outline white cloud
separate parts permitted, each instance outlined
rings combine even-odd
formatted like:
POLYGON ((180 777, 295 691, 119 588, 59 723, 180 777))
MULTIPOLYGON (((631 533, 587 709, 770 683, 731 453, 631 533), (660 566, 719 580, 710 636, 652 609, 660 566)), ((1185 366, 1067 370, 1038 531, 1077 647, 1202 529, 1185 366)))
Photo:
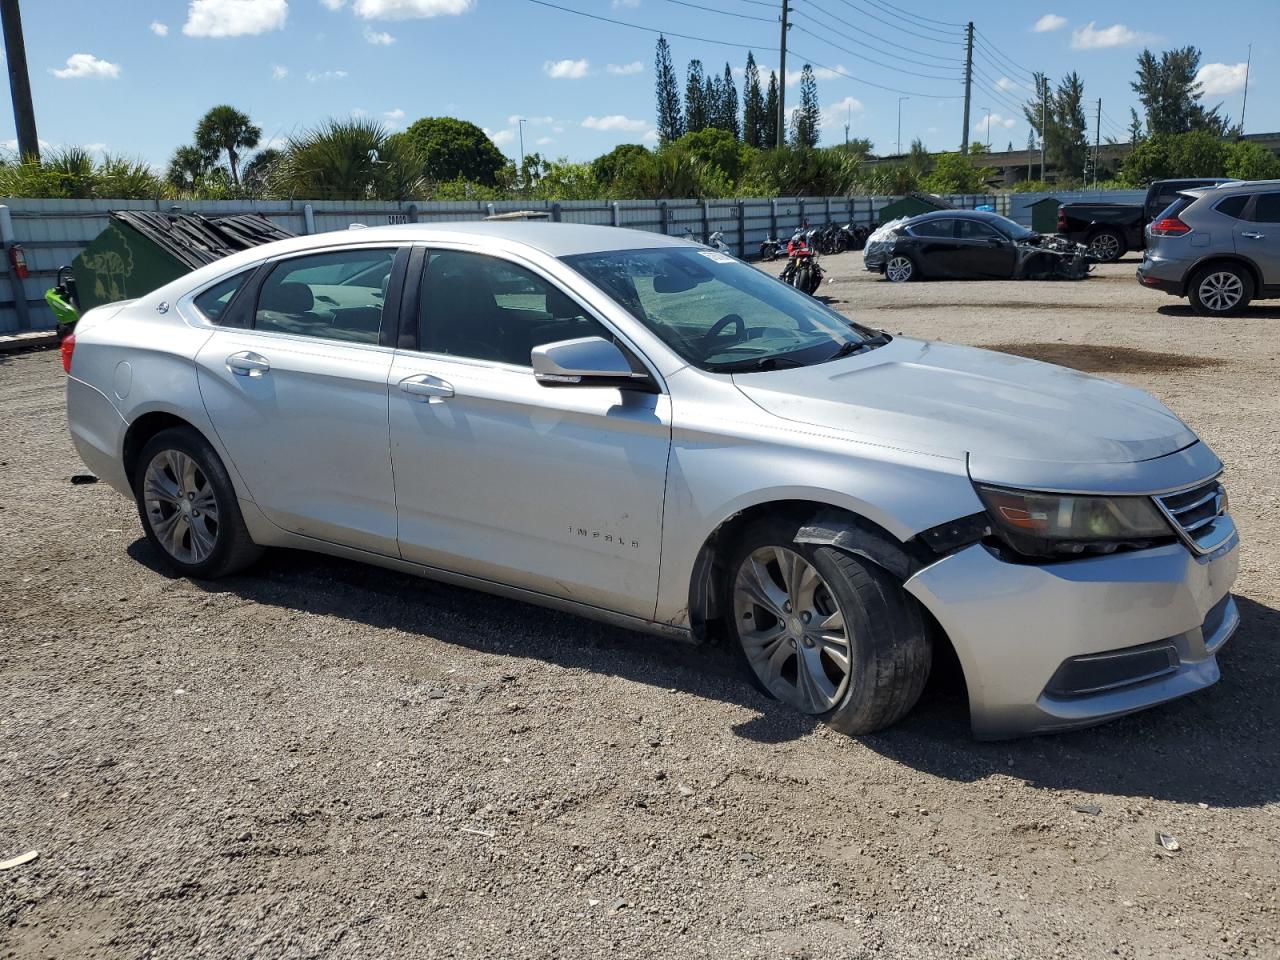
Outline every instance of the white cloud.
POLYGON ((547 136, 537 138, 536 145, 541 146, 547 146, 556 142, 555 138, 547 136))
POLYGON ((284 27, 288 11, 287 0, 190 0, 187 20, 183 27, 184 35, 216 38, 257 34, 284 27))
POLYGON ((1098 49, 1141 44, 1154 39, 1151 35, 1132 30, 1122 23, 1099 29, 1095 28, 1096 21, 1091 21, 1085 26, 1074 30, 1072 34, 1071 47, 1075 49, 1098 49))
POLYGON ((338 70, 310 71, 304 76, 309 83, 325 82, 324 81, 347 79, 348 72, 339 68, 338 70))
POLYGON ((982 126, 984 133, 988 122, 988 115, 991 127, 1002 127, 1006 129, 1010 129, 1016 125, 1016 119, 1005 117, 998 112, 992 112, 987 115, 985 115, 978 120, 978 126, 982 126))
POLYGON ((1223 95, 1242 91, 1245 86, 1247 66, 1243 62, 1235 64, 1209 63, 1201 66, 1197 72, 1195 80, 1203 85, 1203 92, 1208 95, 1223 95))
POLYGON ((149 26, 150 31, 155 35, 159 37, 164 37, 168 35, 169 31, 169 27, 165 24, 158 21, 152 21, 149 26))
POLYGON ((642 142, 651 143, 657 143, 660 139, 659 132, 655 129, 648 129, 642 138, 642 142))
POLYGON ((350 110, 350 115, 354 118, 358 119, 366 117, 368 114, 365 109, 358 107, 350 110))
POLYGON ((557 124, 552 127, 552 131, 557 134, 563 134, 565 131, 565 126, 557 124))
POLYGON ((321 1, 325 7, 332 11, 339 11, 345 4, 346 0, 321 0, 321 1))
POLYGON ((1038 19, 1033 26, 1033 31, 1038 33, 1049 32, 1059 29, 1067 24, 1067 19, 1056 14, 1048 13, 1038 19))
POLYGON ((588 116, 581 122, 584 128, 602 131, 636 131, 645 130, 649 125, 646 121, 642 120, 631 119, 622 114, 617 114, 602 117, 588 116))
POLYGON ((530 117, 523 117, 519 115, 512 115, 507 118, 508 125, 515 126, 522 120, 529 126, 541 126, 551 124, 555 122, 554 118, 550 116, 530 117))
POLYGON ((395 43, 395 37, 389 33, 384 31, 375 31, 372 27, 366 26, 363 32, 363 36, 366 42, 375 45, 387 46, 395 43))
MULTIPOLYGON (((0 143, 0 148, 10 152, 16 152, 18 148, 18 141, 15 139, 8 139, 0 143)), ((47 141, 42 138, 38 138, 38 149, 43 152, 56 149, 58 145, 53 144, 47 141)))
POLYGON ((543 66, 544 71, 551 79, 580 79, 588 75, 589 67, 589 61, 584 58, 579 60, 567 59, 556 61, 546 61, 543 66))
POLYGON ((627 64, 609 64, 605 67, 608 73, 619 76, 633 75, 643 72, 644 66, 643 61, 634 61, 627 64))
POLYGON ((94 143, 84 144, 84 149, 90 152, 97 153, 103 153, 106 151, 107 147, 106 143, 96 142, 94 143))
POLYGON ((365 19, 397 20, 430 18, 437 16, 452 16, 464 14, 474 6, 474 0, 355 0, 353 8, 355 14, 365 19))
POLYGON ((637 8, 640 4, 641 0, 612 0, 611 6, 613 10, 630 9, 637 8))
POLYGON ((516 137, 516 131, 512 129, 506 129, 495 131, 488 128, 483 128, 483 131, 495 145, 500 146, 514 141, 516 137))
POLYGON ((382 115, 388 127, 392 129, 399 127, 406 115, 405 111, 400 108, 395 108, 387 111, 384 111, 382 115))
POLYGON ((77 53, 68 57, 65 68, 49 70, 54 76, 64 79, 95 78, 115 78, 119 76, 121 70, 120 66, 86 53, 77 53))
POLYGON ((273 80, 280 81, 285 79, 288 75, 289 71, 287 67, 280 65, 273 65, 272 72, 272 76, 273 80))
POLYGON ((1025 86, 1013 80, 1006 76, 1001 76, 997 82, 993 85, 995 89, 1005 92, 1013 92, 1020 93, 1027 89, 1025 86))
POLYGON ((852 96, 847 96, 840 101, 830 104, 822 111, 821 126, 826 129, 842 129, 849 120, 850 113, 859 114, 864 113, 865 107, 861 101, 852 96))

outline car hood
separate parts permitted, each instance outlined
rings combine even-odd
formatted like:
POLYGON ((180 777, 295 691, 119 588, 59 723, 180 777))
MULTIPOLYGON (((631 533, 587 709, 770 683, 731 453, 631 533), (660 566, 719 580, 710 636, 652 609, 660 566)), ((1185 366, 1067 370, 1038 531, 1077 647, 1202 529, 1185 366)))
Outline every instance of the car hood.
POLYGON ((780 418, 842 431, 875 444, 968 460, 973 478, 995 483, 1027 482, 1035 477, 1058 477, 1060 490, 1069 482, 1085 490, 1081 477, 1118 472, 1090 468, 1134 464, 1165 457, 1197 443, 1195 434, 1161 403, 1143 391, 1055 365, 969 347, 897 338, 887 345, 843 360, 792 369, 734 376, 735 384, 752 402, 780 418))

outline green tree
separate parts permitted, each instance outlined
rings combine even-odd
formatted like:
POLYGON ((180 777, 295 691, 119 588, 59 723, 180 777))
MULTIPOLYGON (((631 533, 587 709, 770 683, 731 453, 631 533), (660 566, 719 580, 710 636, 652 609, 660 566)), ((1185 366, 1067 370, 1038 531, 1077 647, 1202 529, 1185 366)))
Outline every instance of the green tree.
POLYGON ((191 192, 197 190, 201 182, 209 172, 213 164, 209 154, 195 145, 179 146, 174 152, 167 166, 165 180, 177 190, 183 192, 191 192))
POLYGON ((195 133, 195 142, 197 147, 209 154, 214 155, 226 151, 232 183, 239 184, 239 161, 242 150, 251 150, 257 147, 261 137, 261 128, 253 124, 248 115, 229 105, 214 106, 199 121, 195 133))
POLYGON ((243 172, 242 181, 244 186, 259 193, 265 190, 269 184, 271 173, 283 156, 283 152, 275 148, 267 148, 257 152, 246 165, 243 172))
POLYGON ((741 177, 751 161, 754 151, 743 144, 729 131, 718 128, 709 128, 704 130, 686 133, 673 146, 684 151, 708 169, 720 172, 729 183, 736 183, 741 177))
POLYGON ((319 127, 290 138, 281 159, 274 167, 271 178, 272 191, 282 196, 347 200, 401 200, 425 195, 424 170, 425 160, 418 148, 418 140, 406 134, 390 135, 380 124, 368 119, 330 120, 319 127))
POLYGON ((763 141, 765 100, 761 90, 759 71, 752 52, 748 51, 744 79, 744 110, 742 138, 747 145, 756 148, 774 146, 763 141))
POLYGON ((793 146, 815 149, 819 140, 821 115, 818 99, 816 81, 811 64, 805 64, 802 69, 800 81, 800 103, 791 120, 791 141, 793 146))
POLYGON ((1087 123, 1083 108, 1084 84, 1077 73, 1071 72, 1060 81, 1050 103, 1054 122, 1050 129, 1050 137, 1047 143, 1047 160, 1060 171, 1071 176, 1083 175, 1086 160, 1090 156, 1087 134, 1087 123))
POLYGON ((1125 182, 1138 187, 1144 186, 1157 179, 1201 177, 1217 177, 1225 175, 1230 154, 1220 138, 1205 130, 1197 130, 1179 134, 1162 134, 1149 137, 1136 147, 1124 161, 1120 176, 1125 182))
POLYGON ((778 134, 778 122, 779 90, 776 73, 771 71, 765 99, 763 119, 761 125, 761 147, 768 149, 774 148, 777 144, 778 134))
POLYGON ((426 117, 416 121, 399 136, 408 141, 422 160, 420 175, 430 181, 443 182, 460 178, 487 186, 497 186, 499 174, 506 164, 506 158, 482 129, 470 122, 450 117, 426 117))
POLYGON ((1280 179, 1280 158, 1256 142, 1242 140, 1225 146, 1225 175, 1242 180, 1261 180, 1280 179))
POLYGON ((934 158, 934 167, 921 181, 921 186, 930 192, 944 194, 963 193, 975 193, 987 189, 987 179, 996 175, 997 171, 992 168, 979 168, 967 157, 957 153, 941 153, 934 158))
POLYGON ((708 95, 707 84, 711 82, 704 74, 703 66, 700 60, 694 58, 687 66, 684 108, 685 112, 684 132, 695 132, 705 129, 710 123, 710 110, 711 104, 708 95))
POLYGON ((661 142, 669 142, 679 137, 684 131, 677 80, 668 44, 664 36, 660 35, 656 45, 655 60, 656 113, 658 134, 661 142))
POLYGON ((718 128, 732 134, 735 139, 741 138, 741 127, 739 115, 739 98, 730 65, 726 62, 723 74, 717 85, 716 113, 714 125, 718 128))
POLYGON ((1128 128, 1129 142, 1135 146, 1142 141, 1144 136, 1142 120, 1136 110, 1131 107, 1129 124, 1128 128))
POLYGON ((591 161, 592 177, 605 195, 621 195, 615 185, 625 176, 626 171, 638 163, 645 163, 651 152, 640 144, 622 144, 605 154, 591 161))
POLYGON ((1221 136, 1227 132, 1230 121, 1219 114, 1220 105, 1207 110, 1201 102, 1204 87, 1196 78, 1201 58, 1201 51, 1192 45, 1162 52, 1158 60, 1149 49, 1144 49, 1137 59, 1137 79, 1130 84, 1145 109, 1146 131, 1148 135, 1184 133, 1193 130, 1206 130, 1221 136))

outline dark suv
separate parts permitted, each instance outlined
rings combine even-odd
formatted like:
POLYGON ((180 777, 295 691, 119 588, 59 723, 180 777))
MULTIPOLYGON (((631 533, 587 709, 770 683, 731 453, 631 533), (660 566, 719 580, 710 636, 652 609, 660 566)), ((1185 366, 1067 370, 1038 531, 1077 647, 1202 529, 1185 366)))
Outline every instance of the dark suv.
POLYGON ((1184 190, 1146 229, 1147 249, 1136 276, 1141 284, 1180 297, 1187 297, 1199 315, 1218 316, 1239 313, 1252 299, 1280 298, 1280 180, 1231 183, 1184 190))

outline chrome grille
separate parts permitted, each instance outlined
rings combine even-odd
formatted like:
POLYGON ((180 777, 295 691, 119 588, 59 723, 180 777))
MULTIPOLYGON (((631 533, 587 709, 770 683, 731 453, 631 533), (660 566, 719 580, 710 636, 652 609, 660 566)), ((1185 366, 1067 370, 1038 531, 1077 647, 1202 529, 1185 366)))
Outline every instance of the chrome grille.
POLYGON ((1156 502, 1188 544, 1199 553, 1209 553, 1221 546, 1235 533, 1234 525, 1227 513, 1227 496, 1220 479, 1216 478, 1195 487, 1155 497, 1156 502))

